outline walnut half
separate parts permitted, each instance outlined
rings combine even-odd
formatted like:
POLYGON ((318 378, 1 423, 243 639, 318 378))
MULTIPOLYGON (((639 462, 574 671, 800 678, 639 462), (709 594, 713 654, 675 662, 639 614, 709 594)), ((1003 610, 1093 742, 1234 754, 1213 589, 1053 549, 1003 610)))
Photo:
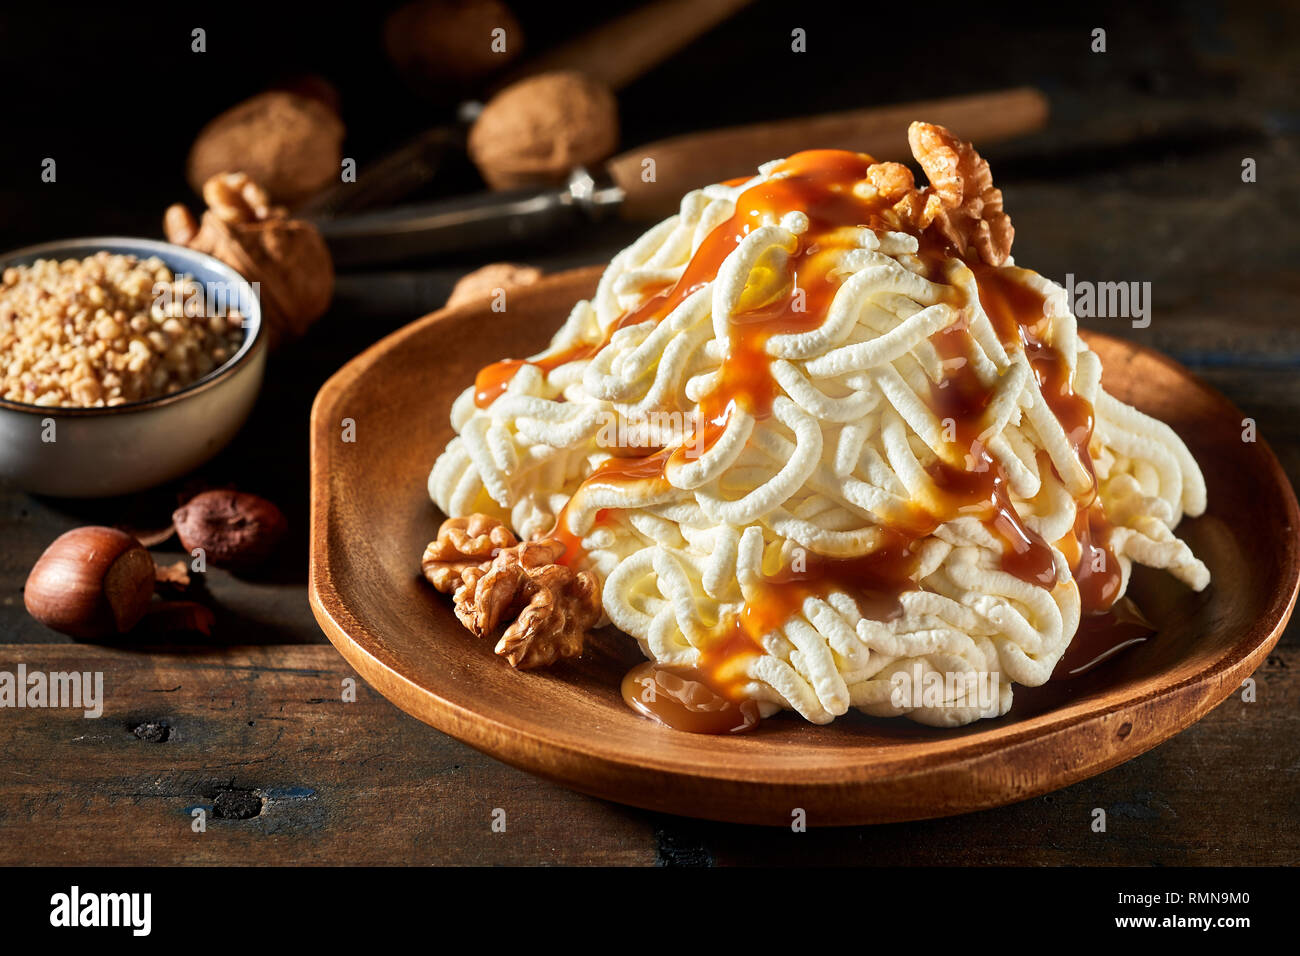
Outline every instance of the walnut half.
POLYGON ((437 538, 426 547, 421 563, 421 570, 428 581, 440 592, 452 594, 462 583, 462 573, 469 568, 480 568, 486 571, 499 551, 517 545, 517 538, 500 520, 483 514, 474 514, 469 516, 449 519, 440 526, 437 538))
POLYGON ((961 140, 944 127, 915 121, 908 130, 909 145, 931 184, 924 193, 927 202, 922 227, 927 226, 932 218, 938 231, 965 257, 975 252, 989 266, 999 267, 1008 259, 1015 232, 1004 210, 1002 192, 993 186, 989 165, 970 144, 961 140), (937 197, 941 205, 936 209, 932 197, 937 197))
POLYGON ((456 615, 474 635, 486 636, 496 631, 504 622, 513 618, 494 650, 519 670, 547 666, 560 659, 580 656, 587 631, 594 626, 601 612, 599 583, 590 571, 577 571, 557 563, 565 548, 562 542, 552 538, 526 542, 499 552, 488 567, 466 568, 455 597, 456 615))

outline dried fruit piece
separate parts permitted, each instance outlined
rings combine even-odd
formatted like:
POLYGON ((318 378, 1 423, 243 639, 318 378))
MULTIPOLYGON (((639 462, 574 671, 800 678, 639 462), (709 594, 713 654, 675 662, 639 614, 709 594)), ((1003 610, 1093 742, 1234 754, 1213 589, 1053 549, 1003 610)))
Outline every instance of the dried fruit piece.
POLYGON ((937 197, 941 206, 933 215, 933 224, 964 258, 975 251, 986 264, 1000 267, 1008 258, 1015 232, 1003 208, 1002 192, 993 186, 991 171, 988 164, 969 143, 961 140, 944 127, 915 121, 909 127, 908 138, 914 156, 925 172, 931 185, 921 194, 927 198, 927 211, 933 210, 928 199, 937 197))
POLYGON ((202 548, 207 562, 217 566, 238 569, 252 568, 268 558, 287 528, 287 523, 279 508, 269 501, 256 495, 228 490, 211 490, 195 496, 172 515, 181 544, 189 551, 202 548))
POLYGON ((464 625, 477 636, 486 636, 496 631, 506 620, 513 619, 494 649, 517 669, 531 669, 581 655, 587 631, 598 621, 601 611, 599 582, 590 571, 576 571, 556 562, 565 551, 564 543, 555 538, 527 542, 500 551, 487 568, 471 567, 462 572, 463 585, 455 593, 455 612, 464 625))

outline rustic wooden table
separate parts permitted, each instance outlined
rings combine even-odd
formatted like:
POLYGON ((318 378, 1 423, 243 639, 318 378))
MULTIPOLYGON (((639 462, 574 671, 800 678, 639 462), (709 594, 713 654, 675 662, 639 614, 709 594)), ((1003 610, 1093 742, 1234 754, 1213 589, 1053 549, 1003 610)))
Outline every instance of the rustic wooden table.
MULTIPOLYGON (((505 766, 418 722, 360 683, 354 704, 341 701, 340 688, 352 672, 317 630, 306 598, 307 414, 318 385, 365 345, 440 304, 469 260, 411 271, 341 277, 335 307, 304 341, 275 358, 252 423, 198 478, 265 494, 285 508, 292 530, 274 567, 254 580, 210 570, 200 587, 218 613, 215 634, 167 644, 78 645, 39 626, 23 610, 22 584, 32 563, 53 536, 79 523, 164 522, 175 500, 175 486, 125 501, 71 502, 0 491, 0 669, 103 671, 106 702, 99 720, 60 710, 0 710, 0 863, 529 863, 1294 864, 1300 860, 1300 631, 1294 623, 1258 674, 1257 702, 1231 697, 1201 722, 1149 753, 1094 779, 1021 804, 958 818, 859 829, 798 833, 705 823, 647 813, 586 797, 505 766), (1109 811, 1106 834, 1089 828, 1095 807, 1109 811), (192 809, 208 808, 206 833, 193 832, 192 809), (507 832, 493 832, 494 809, 507 810, 507 832)), ((1300 188, 1295 9, 1209 4, 1180 20, 1120 13, 999 33, 977 52, 952 50, 951 70, 916 96, 1029 82, 1043 85, 1053 100, 1053 122, 1043 134, 987 151, 1017 229, 1016 259, 1055 279, 1151 282, 1151 323, 1141 330, 1119 319, 1084 320, 1082 325, 1141 340, 1187 364, 1255 419, 1294 483, 1300 478, 1300 273, 1295 269, 1300 188), (1090 29, 1108 26, 1108 53, 1088 53, 1090 29), (1245 159, 1253 159, 1258 181, 1242 182, 1245 159)), ((510 254, 552 270, 607 260, 637 229, 615 225, 510 254)), ((743 63, 743 43, 725 35, 707 38, 657 76, 693 75, 717 57, 743 63)), ((741 37, 790 26, 762 4, 735 23, 741 37)), ((672 122, 648 108, 639 130, 660 136, 672 122)), ((653 76, 626 94, 638 108, 652 102, 653 76)), ((181 558, 175 540, 155 550, 160 560, 181 558)), ((84 222, 63 231, 94 234, 99 224, 84 222)), ((27 210, 49 200, 23 194, 27 210)))

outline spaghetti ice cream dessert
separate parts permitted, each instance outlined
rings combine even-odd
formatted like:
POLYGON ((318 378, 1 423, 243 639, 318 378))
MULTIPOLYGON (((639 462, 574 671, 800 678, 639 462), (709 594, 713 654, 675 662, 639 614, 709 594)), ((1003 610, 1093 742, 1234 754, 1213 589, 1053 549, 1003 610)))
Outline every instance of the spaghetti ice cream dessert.
POLYGON ((636 640, 648 661, 623 682, 630 705, 680 729, 721 732, 745 729, 782 708, 823 724, 851 709, 952 727, 1007 713, 1014 685, 1046 683, 1082 626, 1114 615, 1134 563, 1164 569, 1196 590, 1206 587, 1210 573, 1173 531, 1182 517, 1205 510, 1205 484, 1194 460, 1174 431, 1104 392, 1098 356, 1080 338, 1063 289, 1010 259, 1013 231, 985 160, 944 128, 914 122, 908 140, 929 184, 919 188, 909 168, 848 151, 814 150, 767 164, 752 178, 709 186, 685 195, 679 211, 613 258, 591 300, 577 303, 545 352, 486 367, 452 406, 453 438, 432 467, 428 492, 450 519, 423 560, 430 582, 455 596, 457 614, 474 633, 500 635, 496 651, 521 667, 579 655, 584 631, 606 620, 636 640))

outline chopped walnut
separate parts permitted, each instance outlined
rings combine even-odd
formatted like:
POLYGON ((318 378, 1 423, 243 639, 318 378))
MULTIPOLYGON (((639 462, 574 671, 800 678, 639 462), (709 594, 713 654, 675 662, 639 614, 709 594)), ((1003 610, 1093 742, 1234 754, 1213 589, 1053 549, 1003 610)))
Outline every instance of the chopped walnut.
POLYGON ((910 170, 901 164, 892 162, 882 162, 871 165, 867 170, 867 179, 876 190, 881 197, 890 201, 897 201, 915 190, 914 178, 910 170))
POLYGON ((51 407, 104 407, 156 398, 179 391, 231 359, 244 340, 243 319, 234 309, 191 308, 205 301, 203 284, 184 274, 175 274, 159 259, 102 251, 83 258, 42 259, 0 270, 0 399, 51 407))
POLYGON ((1000 267, 1009 256, 1014 234, 1010 220, 1003 210, 1002 192, 993 186, 989 165, 970 144, 959 139, 944 127, 915 121, 909 128, 908 137, 913 154, 925 172, 931 184, 922 194, 926 201, 925 208, 915 210, 914 221, 923 228, 931 223, 965 256, 975 251, 986 264, 1000 267), (938 198, 938 206, 931 201, 938 198))
POLYGON ((160 588, 165 587, 183 591, 191 586, 191 579, 188 565, 182 560, 169 565, 163 565, 155 563, 155 583, 160 588))
POLYGON ((937 194, 932 192, 912 189, 896 201, 893 207, 893 211, 903 223, 909 223, 916 231, 921 232, 928 228, 943 209, 942 202, 937 194))
POLYGON ((499 551, 513 547, 518 543, 516 537, 504 523, 488 515, 475 513, 469 516, 449 519, 440 526, 437 538, 428 545, 422 558, 421 569, 427 580, 438 590, 444 593, 453 593, 462 583, 462 573, 468 569, 479 568, 486 571, 499 551))
POLYGON ((557 538, 525 542, 499 552, 487 568, 473 567, 463 571, 463 584, 455 593, 456 615, 471 632, 481 637, 493 633, 507 619, 514 618, 494 649, 519 670, 550 665, 559 659, 580 656, 586 634, 602 613, 598 581, 590 571, 576 571, 557 563, 565 548, 557 538))

